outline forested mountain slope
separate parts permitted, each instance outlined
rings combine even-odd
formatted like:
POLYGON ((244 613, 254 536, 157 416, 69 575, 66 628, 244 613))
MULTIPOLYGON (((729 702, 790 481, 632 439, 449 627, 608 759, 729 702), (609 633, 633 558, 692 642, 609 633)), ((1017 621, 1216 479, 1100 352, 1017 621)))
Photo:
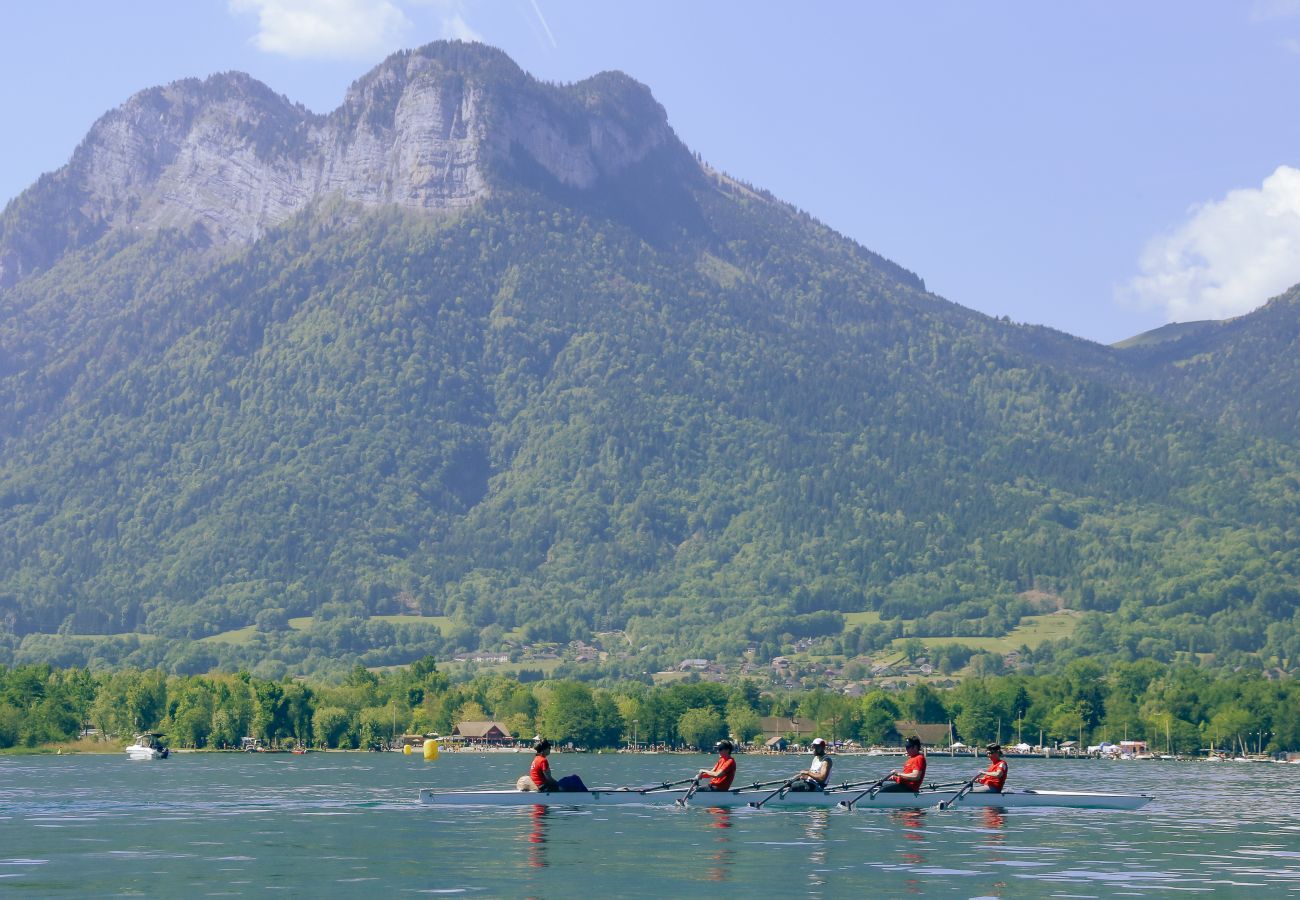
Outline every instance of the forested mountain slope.
POLYGON ((1300 438, 1300 285, 1247 315, 1223 322, 1207 323, 1182 337, 1150 346, 1135 347, 1124 351, 1125 362, 1162 398, 1187 408, 1194 409, 1244 431, 1271 436, 1293 444, 1300 438))
POLYGON ((616 74, 565 87, 538 85, 487 48, 440 44, 394 57, 358 83, 339 112, 317 119, 237 79, 241 121, 286 122, 275 140, 250 127, 221 132, 198 84, 168 87, 203 137, 176 125, 172 145, 191 149, 139 169, 152 177, 107 189, 69 169, 43 180, 0 218, 9 283, 0 293, 0 617, 11 653, 86 660, 76 635, 151 634, 162 640, 95 644, 99 658, 193 669, 272 656, 308 669, 370 649, 367 661, 626 631, 632 672, 672 654, 737 656, 751 642, 772 653, 794 637, 834 637, 843 653, 868 652, 897 635, 1002 634, 1035 608, 1022 594, 1032 590, 1098 616, 1083 625, 1081 648, 1169 659, 1182 650, 1294 665, 1300 461, 1289 443, 1230 426, 1171 390, 1154 397, 1134 374, 1106 375, 1126 353, 984 317, 927 293, 918 278, 764 194, 702 166, 680 145, 645 89, 616 74), (266 171, 224 195, 159 189, 212 145, 245 146, 266 171), (371 159, 379 148, 406 167, 395 181, 374 182, 368 165, 338 163, 338 179, 292 180, 308 160, 371 159), (364 615, 414 610, 451 617, 444 634, 399 635, 362 626, 364 615), (196 648, 191 640, 257 622, 262 634, 249 648, 196 648), (100 204, 89 232, 58 198, 100 204), (882 624, 845 630, 842 612, 878 610, 882 624), (58 239, 42 249, 14 239, 34 222, 58 239), (250 210, 249 196, 281 198, 251 218, 195 210, 250 210), (304 635, 285 628, 287 617, 314 614, 325 624, 304 635))

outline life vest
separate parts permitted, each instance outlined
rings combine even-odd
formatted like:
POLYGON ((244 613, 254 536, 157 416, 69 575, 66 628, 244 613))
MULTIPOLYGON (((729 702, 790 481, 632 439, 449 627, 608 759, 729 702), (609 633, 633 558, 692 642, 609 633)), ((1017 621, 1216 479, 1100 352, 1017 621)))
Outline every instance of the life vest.
POLYGON ((1000 759, 995 762, 991 762, 987 769, 976 777, 976 783, 987 786, 996 791, 1002 791, 1008 775, 1008 767, 1005 760, 1000 759))

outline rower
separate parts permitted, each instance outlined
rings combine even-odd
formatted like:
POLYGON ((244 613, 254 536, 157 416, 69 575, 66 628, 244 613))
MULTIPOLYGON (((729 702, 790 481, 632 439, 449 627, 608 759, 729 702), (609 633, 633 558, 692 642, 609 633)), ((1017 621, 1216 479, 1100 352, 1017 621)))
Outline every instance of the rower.
POLYGON ((975 787, 972 791, 1001 793, 1008 775, 1008 765, 1002 757, 1002 749, 999 743, 988 744, 986 749, 989 759, 989 766, 975 777, 975 787))
POLYGON ((586 786, 576 774, 566 776, 558 780, 554 779, 551 774, 548 756, 551 749, 551 743, 546 739, 539 739, 534 746, 535 756, 530 769, 529 777, 536 790, 543 791, 587 791, 586 786))
POLYGON ((529 777, 536 790, 547 791, 560 790, 559 784, 551 774, 548 758, 551 747, 549 740, 539 739, 534 746, 535 755, 530 768, 529 777))
POLYGON ((822 791, 829 781, 832 767, 832 761, 826 754, 827 746, 825 740, 819 737, 811 742, 813 757, 808 768, 799 772, 791 781, 789 791, 822 791))
POLYGON ((729 789, 736 773, 737 766, 736 761, 732 755, 734 747, 731 741, 725 739, 717 742, 714 749, 719 753, 719 758, 712 769, 700 769, 696 778, 709 778, 707 785, 700 785, 696 790, 705 791, 725 791, 729 789))
POLYGON ((880 787, 879 792, 897 792, 906 791, 917 792, 921 789, 926 771, 927 765, 920 738, 914 735, 908 738, 905 744, 907 759, 901 772, 895 770, 890 773, 885 784, 880 787))

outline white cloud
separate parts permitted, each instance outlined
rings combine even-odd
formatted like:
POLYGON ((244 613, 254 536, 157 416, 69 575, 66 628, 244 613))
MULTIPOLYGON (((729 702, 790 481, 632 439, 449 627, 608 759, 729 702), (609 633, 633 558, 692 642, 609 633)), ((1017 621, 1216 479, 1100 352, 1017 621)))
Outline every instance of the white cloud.
POLYGON ((453 14, 442 19, 441 24, 442 37, 470 42, 485 42, 482 36, 469 25, 461 15, 453 14))
POLYGON ((435 18, 437 37, 443 38, 486 43, 482 35, 469 25, 468 14, 471 0, 409 0, 410 5, 425 7, 431 9, 435 18))
POLYGON ((295 58, 373 59, 400 48, 412 25, 399 5, 391 0, 230 0, 230 8, 236 13, 255 13, 258 18, 258 31, 253 40, 258 49, 295 58))
POLYGON ((1141 273, 1120 290, 1121 297, 1145 307, 1163 309, 1169 321, 1188 321, 1210 318, 1225 318, 1243 314, 1300 282, 1300 170, 1281 165, 1260 187, 1230 191, 1222 200, 1208 202, 1192 209, 1186 222, 1170 233, 1150 240, 1139 261, 1141 273))
POLYGON ((472 0, 227 0, 232 12, 257 14, 258 30, 252 41, 262 51, 298 58, 351 59, 375 60, 390 52, 434 38, 442 38, 484 42, 484 38, 469 23, 467 14, 472 0), (420 10, 414 15, 426 24, 432 18, 432 28, 416 27, 407 11, 420 10))

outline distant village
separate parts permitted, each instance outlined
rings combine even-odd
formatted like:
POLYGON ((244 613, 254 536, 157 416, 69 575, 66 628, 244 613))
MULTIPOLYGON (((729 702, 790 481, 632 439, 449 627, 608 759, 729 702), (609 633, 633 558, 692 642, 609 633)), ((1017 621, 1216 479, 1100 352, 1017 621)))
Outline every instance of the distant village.
MULTIPOLYGON (((793 656, 779 655, 764 663, 756 659, 757 645, 750 645, 741 661, 725 663, 703 658, 681 658, 672 669, 652 673, 653 681, 661 684, 685 678, 723 683, 739 678, 751 679, 761 686, 797 690, 823 689, 851 697, 861 697, 873 690, 900 691, 922 682, 939 689, 957 686, 961 678, 940 673, 928 657, 916 655, 909 659, 906 653, 896 651, 881 660, 858 658, 835 664, 816 659, 814 640, 802 639, 793 644, 793 656)), ((525 671, 533 668, 551 669, 561 664, 595 664, 630 656, 628 652, 612 651, 580 640, 567 645, 543 644, 510 647, 506 650, 456 654, 454 662, 501 671, 525 671)), ((1020 665, 1019 654, 1013 650, 1002 657, 1005 670, 1013 670, 1020 665)), ((622 632, 609 632, 601 637, 622 637, 622 632)))

